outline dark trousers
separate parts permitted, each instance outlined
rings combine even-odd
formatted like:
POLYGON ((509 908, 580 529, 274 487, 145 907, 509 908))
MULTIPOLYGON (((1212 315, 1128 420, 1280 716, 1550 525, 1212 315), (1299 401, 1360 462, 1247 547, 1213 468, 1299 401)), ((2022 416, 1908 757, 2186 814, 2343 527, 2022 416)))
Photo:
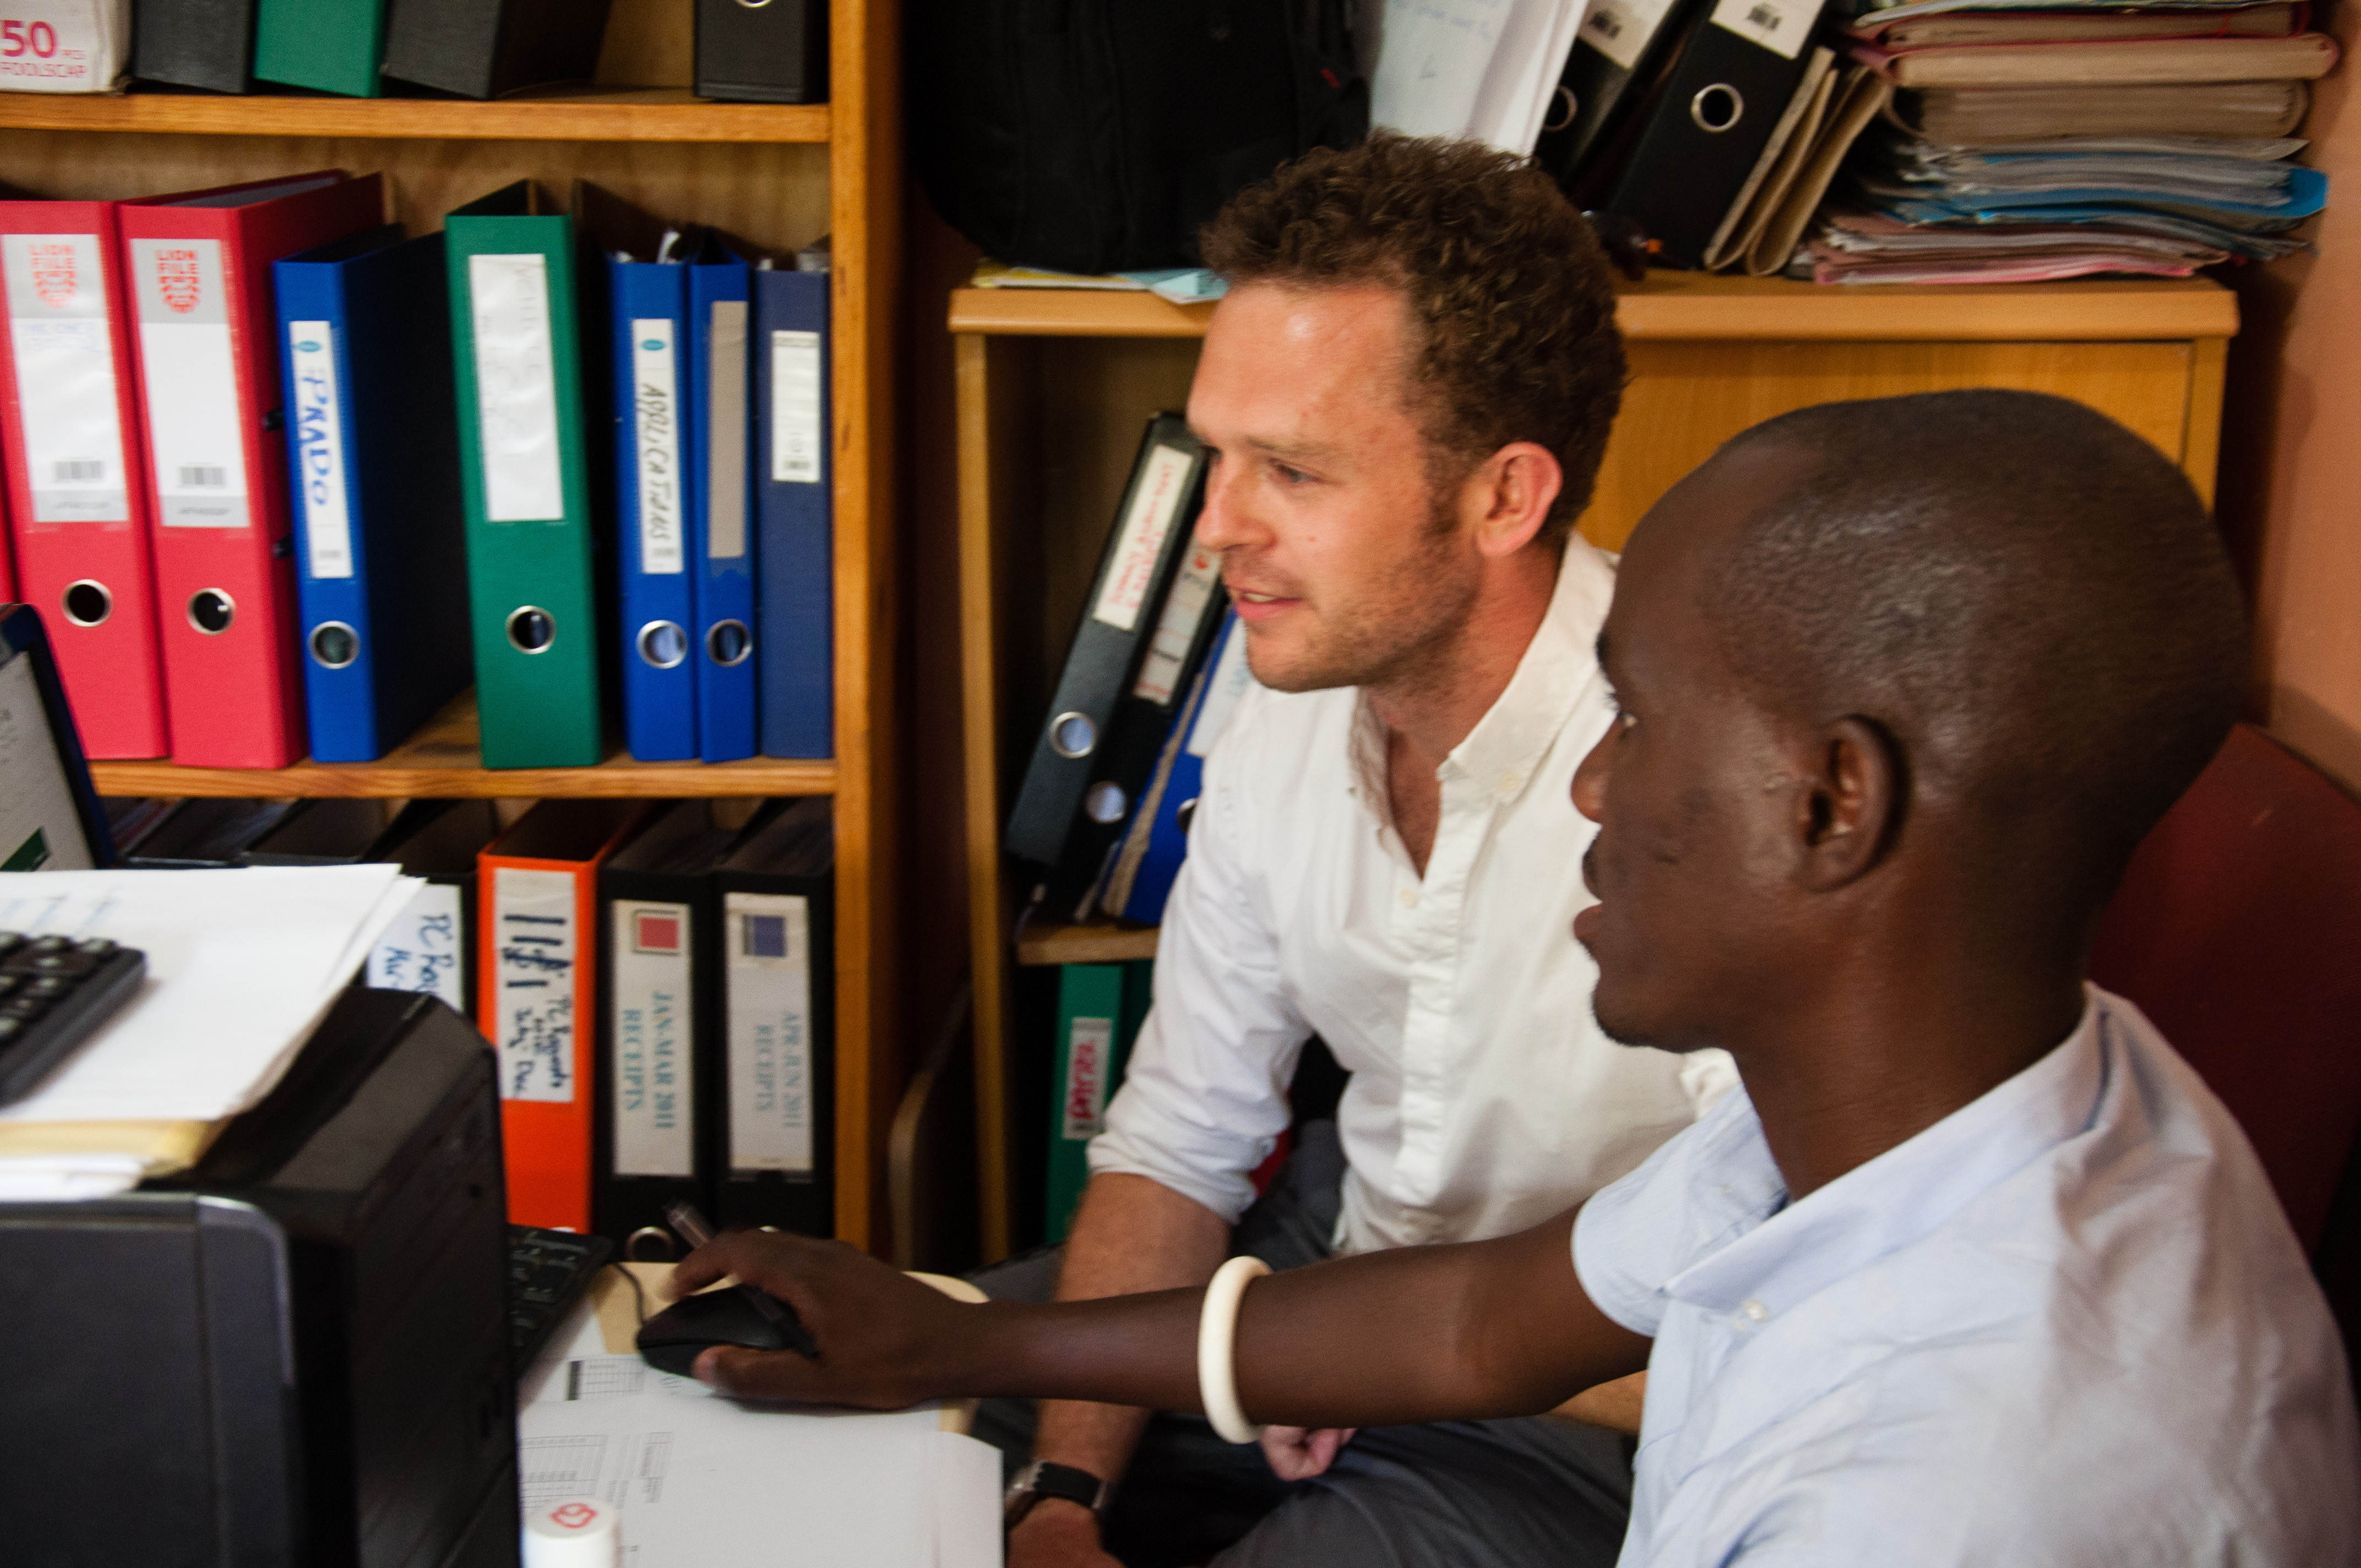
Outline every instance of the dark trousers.
MULTIPOLYGON (((1546 1563, 1609 1568, 1620 1551, 1631 1501, 1630 1443, 1616 1433, 1542 1417, 1363 1430, 1321 1477, 1295 1485, 1278 1480, 1257 1445, 1228 1444, 1198 1415, 1163 1412, 1151 1419, 1104 1523, 1107 1549, 1132 1568, 1168 1568, 1218 1560, 1222 1568, 1352 1568, 1399 1563, 1495 1568, 1546 1563)), ((1257 1255, 1279 1271, 1328 1257, 1345 1167, 1333 1122, 1303 1125, 1295 1155, 1233 1232, 1232 1253, 1257 1255)), ((1044 1301, 1053 1299, 1062 1249, 1042 1248, 970 1277, 994 1299, 1044 1301)), ((1030 1456, 1036 1412, 1031 1401, 989 1400, 980 1409, 974 1434, 1000 1447, 1009 1474, 1030 1456)))

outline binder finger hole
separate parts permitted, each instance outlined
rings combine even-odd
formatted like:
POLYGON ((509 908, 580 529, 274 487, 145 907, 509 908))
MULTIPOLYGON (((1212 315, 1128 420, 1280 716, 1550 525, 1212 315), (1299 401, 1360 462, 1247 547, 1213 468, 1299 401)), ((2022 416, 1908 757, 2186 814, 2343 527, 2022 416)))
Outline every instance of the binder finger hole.
POLYGON ((1127 793, 1119 785, 1110 781, 1103 781, 1091 786, 1084 798, 1085 811, 1092 820, 1104 825, 1113 826, 1123 820, 1128 806, 1127 793))
POLYGON ((314 628, 308 640, 311 655, 321 667, 333 670, 349 667, 358 656, 358 639, 355 629, 345 623, 332 620, 323 622, 314 628))
POLYGON ((546 651, 555 640, 555 620, 548 611, 538 607, 525 606, 511 612, 506 622, 506 633, 512 645, 521 652, 533 655, 546 651))
POLYGON ((1089 756, 1096 745, 1096 725, 1089 716, 1076 711, 1069 711, 1059 715, 1051 720, 1048 735, 1052 750, 1062 758, 1076 760, 1089 756))
POLYGON ((228 594, 217 589, 203 589, 192 596, 187 605, 187 620, 195 630, 208 635, 218 635, 228 630, 234 621, 236 611, 235 602, 228 594))
POLYGON ((71 624, 82 627, 95 627, 104 623, 112 612, 112 595, 104 586, 94 580, 83 579, 68 585, 61 597, 62 613, 71 624))
POLYGON ((1542 127, 1543 132, 1561 131, 1571 126, 1578 111, 1579 102, 1570 89, 1562 84, 1554 92, 1549 114, 1542 127))
POLYGON ((666 670, 677 667, 687 657, 689 643, 687 634, 679 624, 664 620, 651 621, 642 628, 637 638, 638 652, 644 663, 656 669, 666 670))
POLYGON ((707 636, 708 655, 716 664, 730 668, 742 663, 751 655, 752 634, 743 623, 736 620, 722 620, 710 628, 707 636))
POLYGON ((1691 101, 1689 111, 1694 123, 1708 133, 1717 134, 1728 131, 1739 123, 1744 114, 1744 101, 1739 91, 1729 83, 1713 83, 1699 91, 1691 101))

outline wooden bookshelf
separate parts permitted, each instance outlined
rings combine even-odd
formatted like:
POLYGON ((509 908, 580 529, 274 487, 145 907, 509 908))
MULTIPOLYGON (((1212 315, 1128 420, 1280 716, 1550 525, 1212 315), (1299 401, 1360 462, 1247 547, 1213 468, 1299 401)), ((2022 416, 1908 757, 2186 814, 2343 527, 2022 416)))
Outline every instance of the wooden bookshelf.
POLYGON ((88 132, 455 140, 548 140, 675 143, 827 144, 832 132, 829 106, 717 103, 697 99, 686 88, 620 89, 577 87, 547 90, 489 102, 422 98, 368 99, 281 95, 231 96, 153 93, 87 96, 0 92, 0 128, 88 132))
POLYGON ((641 763, 620 754, 588 769, 487 770, 481 766, 472 697, 457 700, 380 762, 357 765, 302 764, 276 771, 193 769, 153 762, 101 762, 93 770, 104 793, 164 795, 624 797, 829 795, 836 832, 836 1234, 866 1249, 888 1246, 887 1139, 907 1074, 896 1014, 894 802, 896 739, 894 320, 901 273, 900 8, 885 0, 829 0, 829 104, 810 106, 706 103, 690 93, 693 0, 614 0, 597 82, 490 101, 149 93, 83 96, 0 93, 0 181, 34 194, 117 200, 335 167, 385 175, 394 216, 418 233, 439 228, 443 213, 520 178, 543 181, 561 201, 581 178, 673 220, 716 225, 776 254, 832 238, 831 308, 835 760, 829 762, 641 763))
MULTIPOLYGON (((1212 306, 1175 306, 1147 292, 954 288, 947 300, 957 395, 967 875, 974 991, 981 1217, 986 1255, 998 1255, 1011 1239, 1009 1132, 1014 992, 1020 966, 1153 957, 1157 933, 1106 926, 1017 927, 1018 891, 1000 848, 1000 827, 1053 685, 1148 416, 1183 406, 1212 306)), ((1582 532, 1602 548, 1618 549, 1648 506, 1730 435, 1783 411, 1822 402, 1963 387, 2006 387, 2070 396, 2106 411, 2174 458, 2203 497, 2213 496, 2227 342, 2239 327, 2235 296, 2206 279, 1971 288, 1824 287, 1791 281, 1659 272, 1620 289, 1618 311, 1631 378, 1582 532)))
POLYGON ((1053 925, 1027 928, 1017 940, 1017 963, 1026 966, 1049 966, 1071 963, 1115 963, 1154 959, 1158 950, 1159 930, 1154 927, 1094 924, 1091 925, 1053 925))
POLYGON ((92 775, 101 795, 128 796, 336 797, 748 797, 834 794, 839 774, 835 763, 758 759, 714 764, 637 762, 619 751, 597 767, 486 770, 480 760, 477 706, 472 690, 456 699, 408 740, 380 760, 367 763, 302 763, 279 770, 188 768, 167 761, 93 762, 92 775))

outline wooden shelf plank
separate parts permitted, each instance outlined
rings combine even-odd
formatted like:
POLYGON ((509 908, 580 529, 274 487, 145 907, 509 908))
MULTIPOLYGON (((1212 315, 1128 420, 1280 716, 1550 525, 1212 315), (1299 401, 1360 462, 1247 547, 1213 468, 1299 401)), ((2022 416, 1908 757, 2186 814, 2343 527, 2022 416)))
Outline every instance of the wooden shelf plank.
POLYGON ((1018 942, 1018 960, 1022 965, 1035 966, 1073 963, 1104 963, 1150 959, 1156 956, 1159 933, 1158 927, 1130 927, 1105 924, 1050 926, 1029 928, 1018 942))
POLYGON ((638 762, 619 752, 596 767, 488 770, 481 765, 475 697, 472 690, 451 703, 408 741, 377 762, 346 764, 302 763, 278 770, 191 768, 166 762, 93 762, 91 773, 101 795, 124 796, 475 797, 750 797, 833 794, 838 784, 835 763, 759 759, 720 763, 638 762))
MULTIPOLYGON (((2237 302, 2231 291, 2205 279, 2081 282, 1982 287, 1826 287, 1791 280, 1654 271, 1643 284, 1620 286, 1619 323, 1632 340, 2053 341, 2155 341, 2229 337, 2238 330, 2237 302)), ((949 320, 951 332, 1018 336, 1201 337, 1213 307, 1173 305, 1151 294, 1098 291, 970 288, 952 291, 949 320)))
POLYGON ((488 102, 439 99, 140 93, 84 95, 0 93, 0 128, 323 137, 759 143, 827 143, 832 132, 829 106, 707 102, 682 88, 614 89, 575 85, 488 102))

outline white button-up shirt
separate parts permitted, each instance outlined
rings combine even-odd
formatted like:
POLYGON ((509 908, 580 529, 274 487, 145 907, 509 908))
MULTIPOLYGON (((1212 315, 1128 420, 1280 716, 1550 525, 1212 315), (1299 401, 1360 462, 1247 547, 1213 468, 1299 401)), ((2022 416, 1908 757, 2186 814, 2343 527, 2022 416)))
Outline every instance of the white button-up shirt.
POLYGON ((1578 866, 1595 829, 1570 804, 1572 773, 1612 717, 1594 644, 1613 589, 1613 561, 1576 537, 1568 544, 1551 607, 1505 692, 1440 767, 1440 817, 1422 879, 1390 821, 1385 729, 1355 687, 1290 695, 1252 688, 1208 758, 1187 858, 1164 912, 1153 1003, 1090 1160, 1093 1171, 1145 1175, 1235 1221, 1254 1197, 1249 1177, 1290 1120, 1286 1094, 1302 1043, 1316 1031, 1352 1076, 1337 1113, 1348 1168, 1335 1242, 1342 1250, 1499 1236, 1560 1212, 1632 1168, 1735 1079, 1720 1052, 1686 1059, 1609 1041, 1592 1020, 1593 962, 1569 932, 1573 915, 1590 902, 1578 866))
POLYGON ((1968 1106, 1792 1205, 1742 1090, 1587 1207, 1575 1227, 1575 1266, 1588 1295, 1612 1318, 1654 1340, 1623 1568, 1871 1568, 2205 1564, 2326 1568, 2361 1552, 2361 1453, 2345 1356, 2326 1304, 2251 1148, 2225 1109, 2133 1005, 2093 988, 2082 1023, 2062 1046, 1968 1106))

